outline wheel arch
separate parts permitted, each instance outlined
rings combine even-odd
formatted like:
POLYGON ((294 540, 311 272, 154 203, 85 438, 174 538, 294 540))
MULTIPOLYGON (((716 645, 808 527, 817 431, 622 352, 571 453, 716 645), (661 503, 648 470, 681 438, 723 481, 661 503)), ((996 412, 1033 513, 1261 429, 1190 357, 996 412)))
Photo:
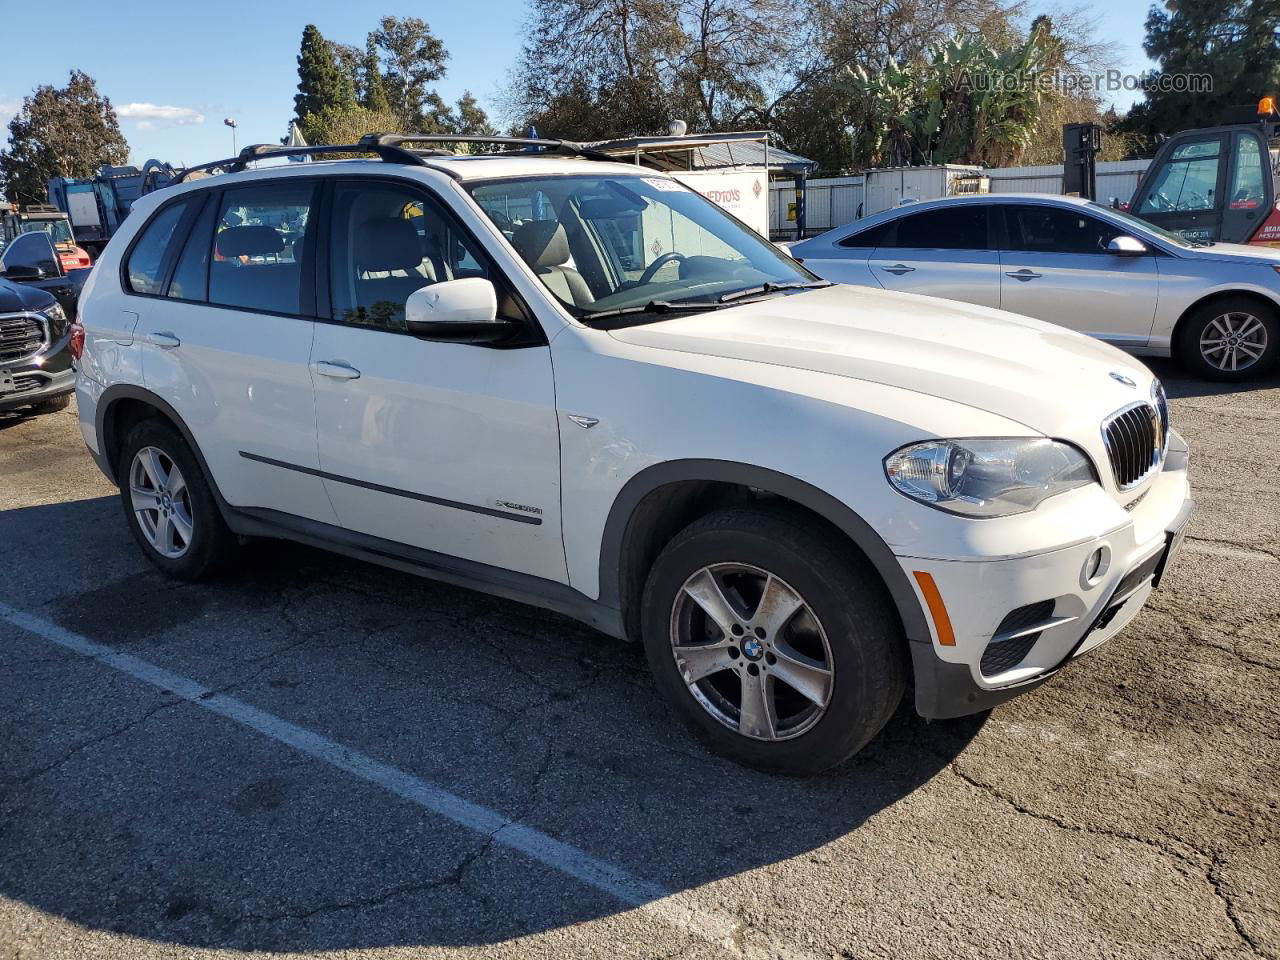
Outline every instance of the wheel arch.
POLYGON ((189 427, 173 407, 159 396, 143 388, 125 384, 117 384, 106 389, 98 400, 95 413, 95 429, 100 455, 110 477, 117 478, 120 447, 127 432, 134 424, 152 416, 166 420, 178 431, 196 459, 223 515, 227 515, 227 505, 219 490, 205 458, 189 427))
POLYGON ((1184 329, 1192 316, 1205 307, 1217 301, 1240 298, 1251 300, 1268 310, 1273 317, 1280 317, 1280 302, 1271 296, 1256 290, 1235 288, 1215 290, 1202 296, 1185 308, 1175 322, 1170 339, 1171 352, 1177 358, 1184 329))
POLYGON ((857 512, 821 489, 784 473, 749 464, 719 460, 687 459, 660 463, 640 471, 625 484, 613 502, 602 536, 599 566, 599 603, 622 611, 627 637, 638 638, 639 597, 653 559, 679 529, 716 506, 732 501, 732 491, 770 495, 800 506, 843 535, 878 573, 890 597, 908 639, 931 643, 931 633, 913 587, 887 544, 857 512))

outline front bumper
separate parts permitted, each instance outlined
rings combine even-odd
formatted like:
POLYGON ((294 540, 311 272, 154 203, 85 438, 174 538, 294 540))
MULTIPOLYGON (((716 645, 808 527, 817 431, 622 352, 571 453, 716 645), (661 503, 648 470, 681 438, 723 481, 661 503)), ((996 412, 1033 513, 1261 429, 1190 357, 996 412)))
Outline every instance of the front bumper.
POLYGON ((57 361, 59 357, 48 358, 41 356, 38 362, 30 361, 8 366, 0 364, 0 412, 33 405, 73 392, 75 388, 75 372, 68 362, 65 366, 57 361))
MULTIPOLYGON (((956 717, 986 710, 1040 685, 1068 663, 1117 635, 1141 610, 1180 542, 1193 509, 1188 481, 1186 448, 1178 438, 1164 467, 1123 525, 1044 553, 994 560, 946 560, 899 557, 910 582, 918 584, 921 572, 933 580, 949 618, 953 642, 931 621, 931 637, 911 640, 917 712, 930 719, 956 717), (1099 550, 1104 564, 1090 575, 1099 550)), ((1088 529, 1089 517, 1081 517, 1081 529, 1088 529)))

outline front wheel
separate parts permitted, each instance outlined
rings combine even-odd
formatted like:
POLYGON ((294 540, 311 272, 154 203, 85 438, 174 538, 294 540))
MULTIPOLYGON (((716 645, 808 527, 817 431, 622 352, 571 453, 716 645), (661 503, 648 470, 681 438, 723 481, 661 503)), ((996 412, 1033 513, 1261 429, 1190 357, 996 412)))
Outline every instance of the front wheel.
POLYGON ((730 508, 699 520, 677 535, 657 559, 646 584, 642 615, 644 644, 658 686, 686 721, 719 751, 747 765, 784 774, 812 774, 836 765, 858 751, 884 726, 900 702, 906 682, 905 642, 876 573, 846 544, 802 513, 762 506, 730 508))
POLYGON ((1180 360, 1190 371, 1206 379, 1233 382, 1246 380, 1262 374, 1275 362, 1280 346, 1280 324, 1272 310, 1248 298, 1233 297, 1210 302, 1187 318, 1179 334, 1178 352, 1180 360))

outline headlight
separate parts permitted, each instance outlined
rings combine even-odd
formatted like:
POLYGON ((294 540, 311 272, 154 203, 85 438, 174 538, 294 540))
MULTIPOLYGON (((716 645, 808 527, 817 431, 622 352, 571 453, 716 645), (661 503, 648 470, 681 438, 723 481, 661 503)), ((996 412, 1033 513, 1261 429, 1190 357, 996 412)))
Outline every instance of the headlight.
POLYGON ((1049 439, 1017 438, 934 440, 911 444, 896 451, 885 459, 885 472, 890 483, 902 494, 942 510, 965 516, 983 518, 1007 516, 1031 511, 1046 499, 1097 481, 1090 461, 1075 447, 1049 439))
POLYGON ((65 333, 67 325, 67 318, 61 306, 56 303, 39 312, 48 320, 50 331, 51 339, 57 340, 65 333))

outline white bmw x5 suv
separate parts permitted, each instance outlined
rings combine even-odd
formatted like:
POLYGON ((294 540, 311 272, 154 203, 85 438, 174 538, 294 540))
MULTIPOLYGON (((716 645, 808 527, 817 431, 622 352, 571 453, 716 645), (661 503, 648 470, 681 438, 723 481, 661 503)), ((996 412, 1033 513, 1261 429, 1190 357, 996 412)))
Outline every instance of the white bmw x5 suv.
POLYGON ((930 718, 980 712, 1034 686, 1115 634, 1138 613, 1176 550, 1191 511, 1185 443, 1172 431, 1161 386, 1141 363, 1111 347, 1043 322, 939 299, 825 283, 706 199, 658 171, 598 160, 568 144, 539 140, 537 151, 453 157, 387 135, 344 149, 376 158, 244 169, 280 149, 253 148, 141 200, 105 252, 81 298, 77 395, 84 441, 120 491, 125 516, 145 554, 165 573, 191 581, 227 567, 244 537, 283 537, 560 611, 618 637, 643 640, 658 686, 678 712, 725 754, 761 768, 797 773, 822 770, 854 754, 884 726, 912 680, 916 710, 930 718))

